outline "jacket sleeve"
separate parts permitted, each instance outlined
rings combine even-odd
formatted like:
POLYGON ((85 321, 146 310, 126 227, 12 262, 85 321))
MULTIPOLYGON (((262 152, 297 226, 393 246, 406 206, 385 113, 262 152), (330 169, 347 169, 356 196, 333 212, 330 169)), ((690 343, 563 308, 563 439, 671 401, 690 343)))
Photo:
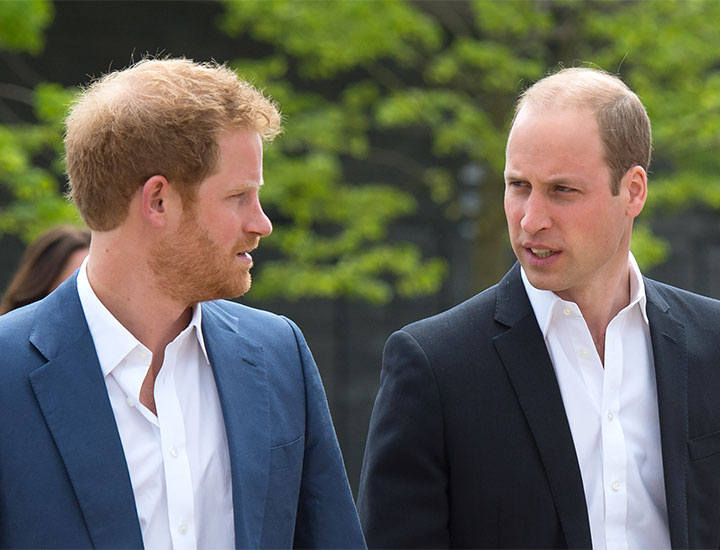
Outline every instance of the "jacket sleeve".
POLYGON ((446 548, 450 546, 447 466, 444 449, 443 416, 435 375, 421 346, 408 332, 400 331, 391 335, 386 344, 384 352, 380 388, 371 418, 359 489, 358 508, 369 548, 446 548))
POLYGON ((319 548, 352 549, 365 548, 365 543, 330 414, 324 389, 314 360, 301 332, 293 322, 286 319, 291 326, 298 344, 305 382, 306 404, 306 423, 303 467, 293 547, 298 548, 319 548))

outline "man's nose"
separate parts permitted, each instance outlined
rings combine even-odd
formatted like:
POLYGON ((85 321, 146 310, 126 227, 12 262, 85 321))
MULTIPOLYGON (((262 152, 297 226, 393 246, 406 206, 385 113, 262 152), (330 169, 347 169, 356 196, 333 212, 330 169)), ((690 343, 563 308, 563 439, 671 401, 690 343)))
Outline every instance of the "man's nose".
POLYGON ((256 234, 261 237, 265 237, 271 234, 273 228, 270 220, 263 210, 259 200, 257 200, 254 206, 252 214, 246 225, 246 231, 252 233, 256 234))
POLYGON ((550 211, 547 199, 537 192, 531 192, 526 201, 522 219, 521 220, 521 227, 524 232, 528 234, 535 234, 542 230, 550 227, 552 223, 551 219, 550 211))

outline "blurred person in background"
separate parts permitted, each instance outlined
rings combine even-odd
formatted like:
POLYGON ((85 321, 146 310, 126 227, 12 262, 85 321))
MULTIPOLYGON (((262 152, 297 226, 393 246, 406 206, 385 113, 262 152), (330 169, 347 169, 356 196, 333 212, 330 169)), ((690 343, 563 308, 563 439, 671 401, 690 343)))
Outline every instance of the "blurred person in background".
POLYGON ((281 117, 275 104, 225 66, 182 59, 146 59, 124 70, 112 72, 86 87, 72 107, 67 122, 65 145, 71 196, 92 233, 90 252, 77 273, 44 299, 0 317, 0 548, 173 548, 177 550, 248 548, 363 548, 364 541, 317 366, 299 328, 287 318, 225 300, 245 294, 251 286, 252 252, 273 229, 260 204, 263 144, 279 133, 281 117))
POLYGON ((36 239, 27 247, 0 303, 0 315, 41 299, 54 290, 77 269, 88 254, 90 243, 90 232, 86 229, 73 226, 58 226, 49 230, 36 239))

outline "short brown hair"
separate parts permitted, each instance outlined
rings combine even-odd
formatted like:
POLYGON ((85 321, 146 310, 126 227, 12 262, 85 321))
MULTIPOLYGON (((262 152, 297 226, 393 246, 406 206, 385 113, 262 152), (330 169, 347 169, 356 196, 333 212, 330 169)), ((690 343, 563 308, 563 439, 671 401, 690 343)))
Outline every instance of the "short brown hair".
POLYGON ((618 195, 621 179, 630 168, 637 165, 648 171, 650 166, 652 145, 650 120, 642 103, 636 94, 618 77, 602 70, 590 68, 567 68, 538 81, 521 95, 515 110, 515 118, 523 107, 569 107, 590 109, 595 115, 598 125, 606 162, 611 172, 611 190, 614 195, 618 195))
POLYGON ((218 140, 222 132, 234 129, 256 130, 264 140, 272 140, 280 131, 280 115, 276 105, 250 84, 239 79, 230 68, 216 63, 199 63, 186 59, 144 59, 129 68, 107 74, 84 89, 74 103, 66 122, 65 150, 70 194, 88 226, 94 230, 105 231, 114 229, 125 219, 130 201, 146 180, 155 175, 163 175, 177 187, 184 201, 195 197, 196 185, 215 171, 219 152, 218 140))

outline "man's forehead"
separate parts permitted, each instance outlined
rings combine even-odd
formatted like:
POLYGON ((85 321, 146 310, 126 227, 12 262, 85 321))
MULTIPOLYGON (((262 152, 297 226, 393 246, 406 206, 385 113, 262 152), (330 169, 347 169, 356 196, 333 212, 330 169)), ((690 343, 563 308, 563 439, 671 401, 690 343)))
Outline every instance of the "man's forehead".
POLYGON ((569 176, 567 170, 569 166, 584 166, 600 160, 604 163, 604 147, 595 115, 589 108, 579 108, 574 105, 547 109, 539 109, 532 107, 523 107, 511 129, 506 146, 505 179, 514 179, 533 167, 542 168, 546 178, 561 179, 569 176))
POLYGON ((573 117, 596 120, 596 116, 593 110, 588 106, 574 102, 568 102, 566 103, 555 103, 541 104, 529 103, 524 105, 516 114, 511 130, 521 123, 531 119, 538 120, 549 120, 573 117))
POLYGON ((581 129, 586 130, 593 129, 599 137, 599 129, 595 113, 587 107, 572 105, 567 106, 560 105, 551 107, 525 105, 518 113, 509 132, 506 144, 506 155, 513 139, 520 134, 525 139, 529 139, 540 141, 557 138, 559 134, 575 134, 581 129))

